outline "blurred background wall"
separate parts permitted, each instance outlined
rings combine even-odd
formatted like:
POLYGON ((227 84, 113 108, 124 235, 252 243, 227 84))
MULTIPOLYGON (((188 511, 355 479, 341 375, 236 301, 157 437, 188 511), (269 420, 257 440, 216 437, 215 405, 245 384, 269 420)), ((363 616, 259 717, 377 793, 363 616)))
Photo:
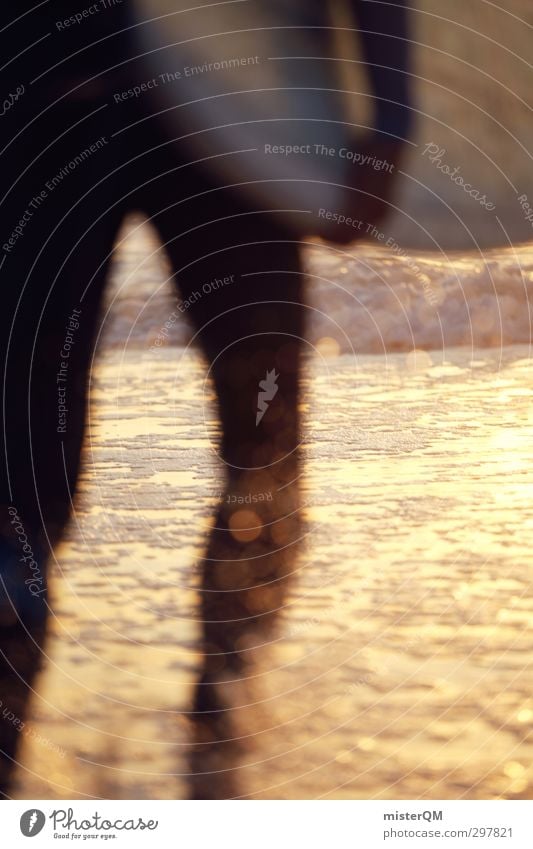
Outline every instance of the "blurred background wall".
MULTIPOLYGON (((518 198, 524 194, 533 209, 533 2, 526 0, 500 0, 500 4, 486 0, 419 0, 412 7, 416 107, 419 111, 412 148, 403 165, 404 175, 398 187, 397 204, 399 209, 385 228, 406 247, 457 249, 508 245, 533 239, 533 222, 528 221, 518 198), (459 176, 496 208, 485 209, 478 199, 470 196, 423 153, 429 143, 443 152, 436 158, 459 176)), ((344 73, 352 91, 363 92, 365 85, 355 63, 344 63, 344 73)), ((351 110, 360 117, 368 114, 366 97, 356 95, 352 100, 351 110)), ((341 38, 343 56, 353 56, 353 40, 345 33, 341 38)), ((347 23, 346 10, 339 9, 339 22, 347 23)))

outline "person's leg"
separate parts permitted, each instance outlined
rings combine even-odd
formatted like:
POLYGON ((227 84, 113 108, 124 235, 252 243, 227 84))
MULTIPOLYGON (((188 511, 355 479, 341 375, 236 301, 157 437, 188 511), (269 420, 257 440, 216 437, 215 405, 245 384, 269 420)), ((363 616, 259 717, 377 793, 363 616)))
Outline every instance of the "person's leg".
MULTIPOLYGON (((300 530, 298 500, 300 422, 299 409, 299 380, 303 330, 302 275, 297 244, 289 240, 268 215, 241 214, 230 193, 223 191, 183 204, 154 219, 170 256, 182 299, 191 303, 186 313, 192 320, 216 391, 222 429, 220 455, 226 467, 227 487, 218 509, 202 566, 201 616, 204 636, 205 668, 197 693, 195 709, 208 715, 211 737, 220 735, 213 728, 215 715, 224 710, 217 681, 243 676, 254 647, 267 639, 270 625, 283 602, 288 575, 294 570, 300 530)), ((220 732, 224 736, 229 726, 222 721, 220 732)))
POLYGON ((47 613, 47 561, 53 545, 58 541, 69 518, 78 475, 86 409, 86 383, 106 265, 98 266, 112 247, 115 231, 115 223, 106 227, 97 227, 81 248, 75 252, 57 278, 58 268, 77 235, 68 226, 63 229, 63 251, 52 244, 46 259, 37 263, 29 278, 23 263, 6 263, 3 270, 9 286, 17 290, 26 281, 27 291, 9 325, 2 329, 2 337, 9 340, 4 374, 5 438, 7 485, 2 504, 2 529, 0 575, 0 686, 3 704, 0 733, 0 792, 11 770, 21 736, 19 723, 23 722, 35 677, 45 653, 45 628, 47 613))
MULTIPOLYGON (((82 199, 107 166, 102 159, 99 172, 83 161, 63 172, 63 179, 56 184, 51 182, 86 144, 93 131, 87 128, 66 135, 43 156, 38 156, 48 139, 60 134, 61 127, 50 122, 34 140, 35 164, 27 147, 3 161, 2 194, 10 189, 11 183, 30 166, 0 208, 2 305, 0 316, 0 368, 2 377, 1 478, 0 507, 0 688, 3 707, 0 722, 0 794, 6 794, 28 701, 43 652, 47 609, 47 558, 69 518, 71 501, 75 491, 83 435, 87 372, 107 265, 121 214, 118 208, 107 211, 111 200, 105 188, 82 199), (10 236, 25 209, 30 210, 16 237, 10 236)), ((64 113, 64 121, 74 123, 78 116, 64 113)))
POLYGON ((194 292, 213 279, 233 275, 233 292, 210 293, 211 307, 195 310, 192 317, 199 331, 199 339, 216 392, 222 430, 220 456, 226 466, 227 486, 216 516, 203 567, 202 617, 206 646, 206 673, 241 668, 254 642, 254 632, 263 633, 270 618, 282 604, 285 579, 295 559, 294 547, 298 538, 299 376, 302 338, 301 274, 297 248, 269 238, 268 228, 261 231, 262 244, 251 247, 230 247, 223 263, 199 262, 199 268, 186 270, 187 284, 194 292))
MULTIPOLYGON (((2 179, 2 190, 29 166, 0 209, 2 240, 0 275, 2 282, 2 308, 0 316, 0 362, 2 378, 2 462, 4 470, 0 500, 2 538, 12 537, 14 525, 8 507, 15 510, 36 548, 48 548, 57 541, 68 518, 77 477, 84 425, 87 369, 91 359, 101 297, 112 248, 123 213, 123 205, 115 205, 117 190, 116 179, 105 180, 106 174, 114 168, 116 158, 103 150, 94 153, 94 164, 73 158, 102 125, 75 127, 80 115, 92 110, 87 106, 61 114, 65 124, 75 126, 61 137, 61 126, 45 124, 41 132, 59 136, 42 157, 34 145, 35 162, 26 148, 22 157, 14 156, 2 179), (27 221, 10 244, 8 236, 23 209, 28 210, 27 221), (41 202, 32 202, 43 191, 41 202)), ((0 618, 10 616, 4 605, 0 606, 0 618)))

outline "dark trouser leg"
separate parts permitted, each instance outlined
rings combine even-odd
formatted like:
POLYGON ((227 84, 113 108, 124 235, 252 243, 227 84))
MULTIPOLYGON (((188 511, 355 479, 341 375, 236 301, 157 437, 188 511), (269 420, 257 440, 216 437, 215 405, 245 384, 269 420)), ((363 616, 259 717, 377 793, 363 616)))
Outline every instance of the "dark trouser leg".
MULTIPOLYGON (((267 216, 243 216, 201 227, 194 234, 175 239, 178 216, 165 215, 158 223, 178 277, 181 297, 192 302, 188 312, 194 323, 207 366, 215 385, 222 429, 220 455, 226 467, 227 486, 212 529, 202 567, 201 611, 205 656, 204 673, 199 683, 195 707, 198 713, 195 734, 198 745, 192 764, 194 773, 212 773, 211 778, 194 782, 194 795, 201 798, 232 794, 227 770, 222 785, 214 779, 216 772, 232 763, 226 746, 215 743, 233 735, 226 708, 223 681, 244 678, 255 647, 266 641, 270 626, 283 603, 288 577, 295 567, 300 527, 298 511, 299 375, 303 331, 302 282, 298 246, 288 241, 267 216)), ((203 199, 184 218, 191 226, 232 212, 231 197, 225 206, 223 191, 218 197, 203 199)))
MULTIPOLYGON (((1 368, 4 409, 2 433, 2 476, 0 505, 0 690, 3 706, 0 718, 0 792, 6 793, 35 677, 44 654, 47 604, 46 560, 52 545, 57 542, 68 519, 78 473, 85 416, 86 381, 106 268, 106 255, 111 249, 119 218, 118 211, 104 217, 96 226, 92 226, 103 209, 100 203, 86 202, 80 210, 70 212, 83 187, 75 184, 73 175, 68 193, 58 188, 35 213, 11 252, 6 252, 0 274, 2 281, 2 309, 0 321, 1 368), (68 215, 46 246, 47 239, 64 215, 68 215)), ((50 163, 20 190, 2 217, 3 227, 11 228, 13 211, 23 207, 59 166, 50 163)), ((57 159, 62 162, 68 153, 59 151, 57 159)), ((73 144, 78 149, 81 139, 73 144)))
POLYGON ((230 312, 217 318, 201 332, 200 339, 216 389, 222 428, 220 455, 226 466, 227 486, 211 534, 203 566, 202 607, 207 675, 242 670, 255 643, 262 643, 271 620, 283 602, 286 578, 293 568, 299 531, 298 513, 299 377, 302 332, 301 283, 296 249, 268 244, 262 247, 234 250, 235 286, 252 288, 237 308, 221 301, 221 314, 227 306, 230 312), (242 276, 260 270, 258 277, 242 276))
MULTIPOLYGON (((189 299, 195 291, 201 295, 189 309, 216 390, 222 428, 220 454, 227 471, 227 490, 210 538, 203 570, 202 614, 206 645, 206 672, 237 668, 246 660, 248 646, 256 629, 267 623, 282 602, 285 577, 291 570, 298 530, 299 371, 303 330, 302 282, 298 246, 286 240, 266 216, 249 215, 202 227, 193 235, 176 240, 169 217, 159 223, 177 274, 182 297, 189 299)), ((217 212, 225 206, 216 195, 212 202, 204 199, 205 217, 217 217, 217 212)), ((197 213, 186 220, 199 222, 203 218, 197 213)))
POLYGON ((5 374, 6 450, 8 469, 8 501, 14 505, 31 533, 38 533, 44 544, 55 544, 68 518, 77 478, 85 419, 87 371, 93 354, 93 343, 107 263, 99 265, 111 248, 116 227, 99 227, 66 263, 62 271, 56 276, 63 259, 59 253, 38 263, 28 279, 20 267, 5 265, 7 285, 17 287, 27 279, 28 285, 12 323, 5 374))
POLYGON ((4 533, 13 531, 5 513, 9 504, 16 508, 26 530, 39 547, 55 543, 68 517, 77 475, 85 414, 85 381, 109 255, 123 212, 116 170, 118 146, 110 141, 111 127, 105 124, 107 113, 100 102, 66 103, 34 120, 47 104, 30 98, 17 114, 22 142, 13 142, 2 157, 0 223, 0 269, 2 308, 0 312, 0 360, 3 393, 2 462, 7 464, 0 481, 0 528, 4 533), (88 141, 100 137, 100 141, 89 157, 88 141))

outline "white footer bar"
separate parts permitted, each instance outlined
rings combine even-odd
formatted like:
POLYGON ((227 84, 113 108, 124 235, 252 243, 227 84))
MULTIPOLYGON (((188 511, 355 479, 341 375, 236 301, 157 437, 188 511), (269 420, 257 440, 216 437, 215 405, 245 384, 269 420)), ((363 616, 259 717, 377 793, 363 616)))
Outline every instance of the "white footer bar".
POLYGON ((45 847, 69 844, 126 847, 148 846, 193 849, 280 849, 296 847, 311 849, 369 849, 386 846, 425 849, 429 846, 480 849, 495 847, 502 849, 533 849, 533 801, 527 801, 276 801, 84 801, 5 801, 1 803, 0 814, 2 845, 9 848, 23 846, 45 847))

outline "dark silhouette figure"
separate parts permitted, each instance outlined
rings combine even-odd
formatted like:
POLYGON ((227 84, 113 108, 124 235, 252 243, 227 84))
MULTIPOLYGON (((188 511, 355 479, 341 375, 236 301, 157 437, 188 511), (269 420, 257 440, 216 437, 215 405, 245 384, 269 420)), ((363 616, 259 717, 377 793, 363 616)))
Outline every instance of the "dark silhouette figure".
MULTIPOLYGON (((125 4, 111 4, 74 22, 71 2, 49 2, 35 7, 26 2, 1 13, 2 55, 10 60, 2 72, 3 108, 1 146, 0 236, 2 408, 2 492, 0 503, 0 793, 7 797, 29 699, 46 648, 47 562, 68 521, 79 470, 84 428, 88 371, 113 244, 125 213, 140 209, 158 229, 183 300, 214 278, 233 274, 236 283, 192 304, 188 312, 216 388, 222 431, 221 456, 227 468, 226 494, 274 493, 272 500, 254 502, 252 510, 237 509, 223 498, 208 544, 203 569, 200 618, 203 623, 205 660, 194 707, 193 773, 192 794, 202 798, 233 795, 228 773, 222 782, 212 776, 231 760, 233 732, 222 692, 228 680, 245 679, 249 656, 262 641, 282 602, 301 532, 298 495, 299 381, 304 312, 298 243, 285 228, 281 214, 257 212, 246 197, 209 179, 202 164, 170 137, 161 117, 152 116, 150 93, 116 102, 113 94, 127 90, 142 77, 143 60, 135 61, 125 4)), ((405 13, 402 4, 386 4, 356 3, 372 80, 379 105, 375 144, 387 148, 389 159, 398 157, 407 126, 405 13), (388 68, 382 68, 385 43, 388 68)), ((381 197, 387 200, 388 186, 381 187, 381 197)))

